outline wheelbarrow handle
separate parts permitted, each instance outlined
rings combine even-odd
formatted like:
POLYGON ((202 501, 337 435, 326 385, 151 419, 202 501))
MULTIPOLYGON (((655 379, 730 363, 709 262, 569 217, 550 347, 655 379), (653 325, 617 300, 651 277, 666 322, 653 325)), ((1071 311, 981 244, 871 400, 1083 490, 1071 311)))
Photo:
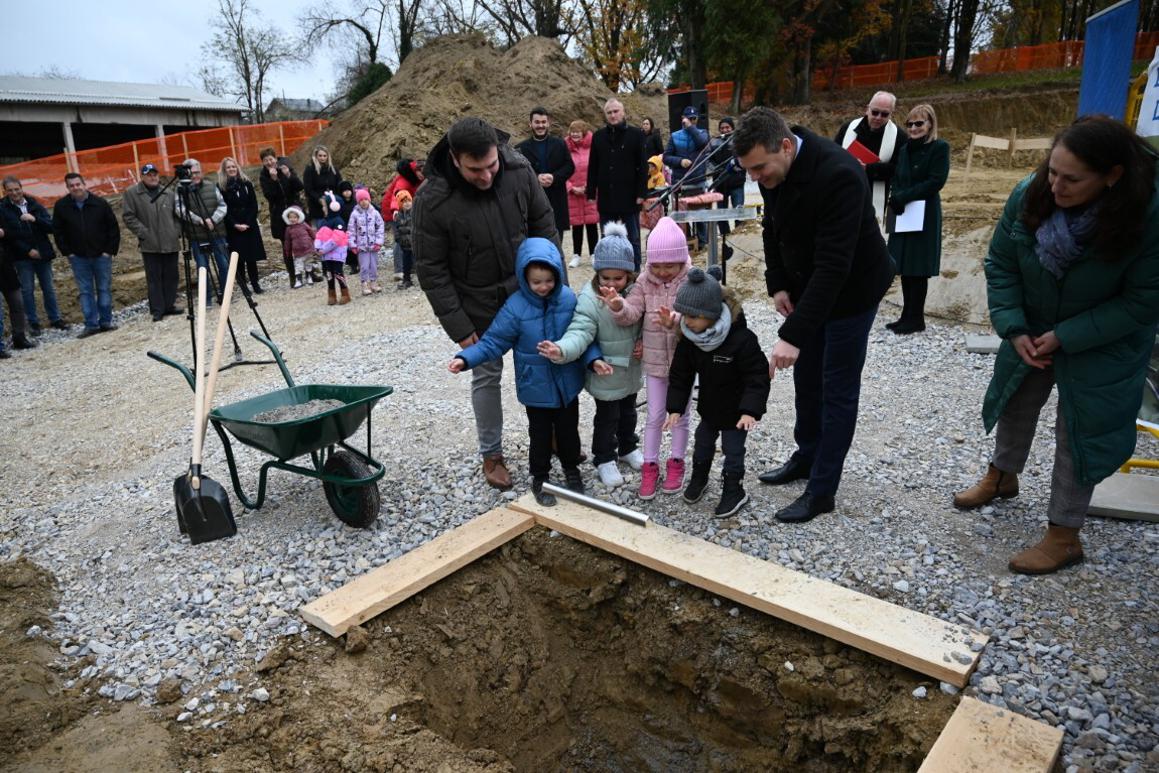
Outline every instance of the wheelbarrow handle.
POLYGON ((147 351, 147 356, 153 359, 176 369, 184 376, 191 389, 196 391, 196 385, 194 377, 191 371, 185 366, 155 351, 147 351))
POLYGON ((281 372, 287 384, 291 388, 295 386, 295 382, 289 372, 279 348, 275 343, 255 330, 251 330, 250 335, 270 349, 281 372))

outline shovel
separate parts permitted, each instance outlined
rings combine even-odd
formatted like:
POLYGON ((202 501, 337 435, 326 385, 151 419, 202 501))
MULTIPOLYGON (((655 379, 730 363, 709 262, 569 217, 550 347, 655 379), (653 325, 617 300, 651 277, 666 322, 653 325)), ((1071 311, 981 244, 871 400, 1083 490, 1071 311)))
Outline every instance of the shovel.
MULTIPOLYGON (((174 480, 174 497, 181 531, 188 534, 193 545, 235 535, 236 525, 228 497, 221 485, 201 473, 202 454, 207 423, 209 397, 205 393, 204 369, 199 362, 195 375, 195 394, 193 450, 189 471, 174 480)), ((210 371, 215 376, 220 360, 220 351, 236 267, 236 252, 230 264, 220 317, 214 356, 210 371)), ((198 313, 195 344, 200 358, 204 351, 207 277, 205 268, 198 268, 198 313)))

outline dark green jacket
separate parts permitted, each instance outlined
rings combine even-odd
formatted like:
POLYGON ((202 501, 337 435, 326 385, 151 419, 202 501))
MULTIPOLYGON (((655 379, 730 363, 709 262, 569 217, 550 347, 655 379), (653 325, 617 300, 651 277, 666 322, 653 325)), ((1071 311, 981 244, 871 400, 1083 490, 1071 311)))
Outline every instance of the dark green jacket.
POLYGON ((889 250, 900 275, 933 277, 939 275, 942 235, 942 213, 939 192, 946 183, 950 167, 949 145, 944 140, 934 140, 928 143, 910 141, 901 147, 891 185, 891 202, 907 204, 920 200, 926 201, 923 227, 920 232, 890 234, 888 245, 889 250))
POLYGON ((1061 408, 1071 441, 1071 450, 1080 484, 1093 485, 1112 474, 1131 454, 1135 445, 1135 419, 1140 406, 1146 366, 1159 320, 1159 184, 1145 216, 1146 230, 1138 246, 1109 262, 1097 258, 1090 249, 1058 280, 1041 266, 1034 249, 1035 237, 1021 221, 1022 201, 1030 177, 1015 187, 994 234, 985 263, 990 314, 993 327, 1003 339, 983 407, 984 426, 988 432, 995 426, 1007 403, 1029 370, 1015 351, 1009 339, 1023 333, 1035 336, 1053 329, 1062 347, 1052 355, 1061 408))

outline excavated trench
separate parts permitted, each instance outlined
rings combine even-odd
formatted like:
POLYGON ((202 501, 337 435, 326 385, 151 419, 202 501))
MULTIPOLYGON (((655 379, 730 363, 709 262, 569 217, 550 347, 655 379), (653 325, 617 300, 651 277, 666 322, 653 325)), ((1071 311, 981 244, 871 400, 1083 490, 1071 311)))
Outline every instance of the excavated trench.
POLYGON ((299 645, 277 655, 278 667, 263 673, 273 699, 265 710, 234 717, 219 732, 197 731, 185 739, 188 753, 212 756, 218 769, 428 771, 690 771, 694 770, 889 771, 917 770, 957 702, 923 676, 564 537, 535 528, 502 547, 356 630, 366 649, 350 655, 339 642, 320 648, 299 645), (927 699, 911 696, 918 685, 927 687, 927 699))

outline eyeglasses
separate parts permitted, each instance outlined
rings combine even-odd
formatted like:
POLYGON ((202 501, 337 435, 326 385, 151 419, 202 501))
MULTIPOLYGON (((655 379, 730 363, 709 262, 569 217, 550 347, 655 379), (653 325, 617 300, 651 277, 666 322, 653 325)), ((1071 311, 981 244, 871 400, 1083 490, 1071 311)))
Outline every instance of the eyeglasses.
POLYGON ((883 117, 887 118, 891 115, 891 111, 874 109, 870 108, 870 112, 873 117, 883 117))
POLYGON ((922 120, 916 121, 909 121, 905 122, 906 128, 920 128, 926 125, 926 121, 922 120))

